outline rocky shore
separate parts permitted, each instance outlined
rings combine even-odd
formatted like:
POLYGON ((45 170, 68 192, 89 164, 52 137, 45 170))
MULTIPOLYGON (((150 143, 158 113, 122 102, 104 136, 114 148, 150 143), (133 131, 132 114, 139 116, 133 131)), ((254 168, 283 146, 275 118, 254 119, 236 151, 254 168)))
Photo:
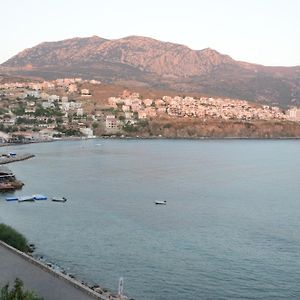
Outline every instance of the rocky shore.
POLYGON ((280 121, 248 121, 226 120, 228 121, 210 119, 204 120, 185 118, 180 119, 162 118, 160 119, 154 119, 149 121, 146 126, 138 130, 121 134, 115 134, 116 137, 121 137, 122 135, 129 137, 153 138, 155 137, 175 139, 199 139, 203 138, 210 139, 226 139, 230 138, 239 139, 269 139, 300 138, 300 122, 280 121))
MULTIPOLYGON (((49 261, 43 256, 36 256, 32 253, 31 252, 30 256, 37 260, 42 264, 53 271, 79 285, 91 290, 92 291, 96 293, 102 298, 99 299, 112 300, 126 300, 124 299, 134 300, 133 298, 129 299, 129 298, 125 296, 121 297, 113 293, 106 288, 99 286, 101 285, 95 284, 91 284, 78 278, 73 274, 68 272, 63 268, 54 263, 49 261)), ((31 248, 34 253, 35 247, 33 244, 30 244, 31 248)))
POLYGON ((107 290, 99 287, 97 291, 98 286, 93 288, 77 280, 73 275, 69 274, 66 275, 54 268, 53 265, 37 259, 31 254, 27 254, 1 241, 0 242, 0 268, 2 272, 0 272, 0 283, 7 282, 13 278, 21 278, 25 285, 30 289, 35 291, 46 299, 61 299, 66 300, 85 299, 89 300, 93 299, 106 300, 123 300, 128 298, 114 295, 107 290))
POLYGON ((0 192, 14 191, 15 190, 20 189, 23 187, 24 183, 19 180, 17 180, 15 174, 9 169, 3 166, 2 165, 18 161, 22 161, 33 157, 35 156, 32 154, 22 154, 18 155, 14 153, 9 153, 11 154, 4 154, 0 156, 0 192))

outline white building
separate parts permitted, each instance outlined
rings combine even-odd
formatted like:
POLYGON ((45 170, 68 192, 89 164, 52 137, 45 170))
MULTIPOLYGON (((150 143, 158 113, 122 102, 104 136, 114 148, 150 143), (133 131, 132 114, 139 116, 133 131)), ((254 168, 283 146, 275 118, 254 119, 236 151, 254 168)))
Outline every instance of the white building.
POLYGON ((57 95, 52 95, 48 97, 48 101, 50 102, 59 101, 60 97, 57 95))
POLYGON ((50 102, 42 102, 42 107, 45 109, 49 108, 54 107, 54 104, 50 102))
POLYGON ((70 103, 68 102, 63 102, 61 105, 61 110, 65 111, 66 112, 70 110, 70 103))
POLYGON ((116 129, 117 127, 117 121, 115 116, 113 115, 109 115, 107 116, 106 117, 106 128, 109 129, 116 129))
POLYGON ((81 95, 90 95, 90 91, 87 89, 81 89, 81 95))
POLYGON ((68 97, 67 96, 63 96, 61 99, 61 102, 68 102, 68 97))
POLYGON ((80 131, 81 133, 89 138, 93 138, 94 137, 93 130, 90 128, 80 128, 80 131))
POLYGON ((300 109, 296 107, 293 107, 293 108, 287 111, 287 118, 290 120, 296 121, 300 121, 300 109))
POLYGON ((78 108, 76 114, 77 116, 82 117, 84 113, 83 110, 83 108, 78 108))

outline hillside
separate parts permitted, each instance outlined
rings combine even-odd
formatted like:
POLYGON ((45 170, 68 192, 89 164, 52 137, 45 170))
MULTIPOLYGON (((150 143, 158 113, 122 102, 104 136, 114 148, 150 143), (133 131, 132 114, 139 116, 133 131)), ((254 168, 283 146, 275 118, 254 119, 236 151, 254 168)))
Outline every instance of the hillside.
POLYGON ((300 67, 269 67, 236 61, 229 56, 221 54, 213 49, 193 50, 185 46, 144 37, 132 36, 115 40, 109 40, 94 36, 87 38, 76 38, 55 42, 46 42, 29 49, 24 50, 1 65, 0 71, 11 75, 43 77, 49 79, 54 79, 60 77, 73 77, 94 78, 106 83, 123 84, 130 86, 143 86, 152 88, 173 90, 181 93, 188 92, 196 92, 234 98, 241 98, 262 103, 268 103, 285 106, 290 105, 300 105, 300 67))

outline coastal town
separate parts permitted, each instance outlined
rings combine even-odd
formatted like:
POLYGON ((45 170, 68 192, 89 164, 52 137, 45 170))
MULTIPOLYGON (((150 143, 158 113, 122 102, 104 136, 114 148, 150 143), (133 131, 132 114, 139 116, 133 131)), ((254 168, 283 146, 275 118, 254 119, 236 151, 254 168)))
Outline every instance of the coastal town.
POLYGON ((265 121, 287 121, 296 122, 300 121, 300 108, 292 107, 285 109, 276 106, 262 105, 244 100, 203 96, 199 97, 185 95, 165 96, 153 98, 146 97, 137 92, 127 89, 116 95, 112 95, 100 101, 96 91, 101 91, 102 83, 96 80, 85 80, 81 78, 64 78, 48 81, 0 82, 0 138, 2 143, 17 142, 49 141, 55 139, 74 137, 83 137, 92 138, 98 136, 108 136, 113 135, 126 136, 134 133, 138 133, 140 128, 147 126, 148 121, 161 119, 166 120, 182 119, 189 120, 218 120, 227 121, 234 120, 245 122, 264 120, 265 121))

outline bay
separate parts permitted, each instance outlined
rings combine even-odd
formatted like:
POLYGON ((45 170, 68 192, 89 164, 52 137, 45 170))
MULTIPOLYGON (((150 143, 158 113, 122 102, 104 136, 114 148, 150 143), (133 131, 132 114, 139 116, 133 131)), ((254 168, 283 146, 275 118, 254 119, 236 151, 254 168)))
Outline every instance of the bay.
POLYGON ((11 225, 28 237, 37 247, 37 253, 56 263, 82 280, 100 284, 116 292, 119 277, 124 276, 125 292, 131 298, 152 300, 161 299, 296 299, 300 297, 300 187, 299 183, 300 173, 299 140, 120 140, 99 139, 95 140, 59 142, 2 148, 2 151, 30 152, 37 155, 34 159, 7 165, 26 184, 21 191, 16 191, 14 195, 44 194, 48 196, 65 196, 69 200, 65 203, 43 201, 36 203, 9 203, 4 200, 6 193, 0 197, 0 221, 11 225), (167 200, 167 206, 154 205, 154 200, 167 200))

